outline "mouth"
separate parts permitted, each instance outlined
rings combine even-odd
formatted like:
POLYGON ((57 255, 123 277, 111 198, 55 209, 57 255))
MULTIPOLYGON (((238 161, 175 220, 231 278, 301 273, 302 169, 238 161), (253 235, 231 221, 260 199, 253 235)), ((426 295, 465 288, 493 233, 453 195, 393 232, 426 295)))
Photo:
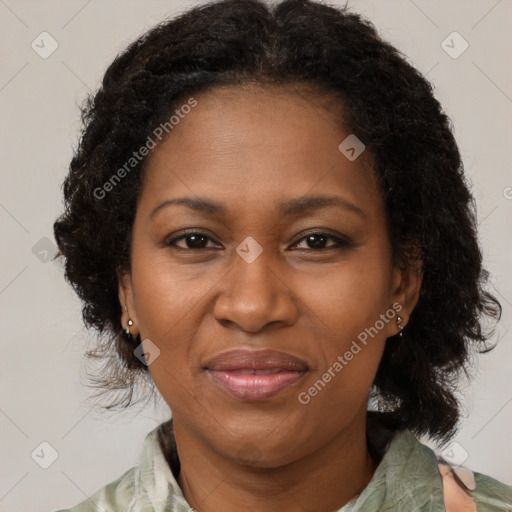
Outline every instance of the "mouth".
POLYGON ((233 350, 221 354, 207 362, 204 368, 213 384, 234 398, 246 401, 257 401, 269 399, 297 384, 309 370, 307 364, 300 359, 287 353, 271 350, 233 350))

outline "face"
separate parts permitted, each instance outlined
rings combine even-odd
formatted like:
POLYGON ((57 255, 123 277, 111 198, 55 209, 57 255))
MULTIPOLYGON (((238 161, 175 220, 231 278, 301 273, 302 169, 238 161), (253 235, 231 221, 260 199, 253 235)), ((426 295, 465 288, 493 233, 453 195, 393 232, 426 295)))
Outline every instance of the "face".
POLYGON ((194 436, 228 458, 243 458, 243 447, 253 444, 259 447, 259 464, 270 467, 290 462, 315 451, 342 432, 364 424, 369 389, 375 376, 387 337, 397 334, 397 307, 405 324, 414 301, 408 271, 393 267, 383 201, 372 176, 365 153, 351 162, 337 147, 350 134, 329 111, 307 96, 285 89, 236 87, 221 87, 196 96, 197 104, 150 155, 133 228, 131 272, 124 275, 120 285, 120 302, 128 308, 122 319, 124 327, 131 317, 133 334, 140 333, 145 349, 151 354, 157 346, 159 353, 148 366, 155 385, 172 410, 173 418, 194 436), (188 197, 192 202, 169 202, 188 197), (216 204, 201 206, 199 199, 216 204))

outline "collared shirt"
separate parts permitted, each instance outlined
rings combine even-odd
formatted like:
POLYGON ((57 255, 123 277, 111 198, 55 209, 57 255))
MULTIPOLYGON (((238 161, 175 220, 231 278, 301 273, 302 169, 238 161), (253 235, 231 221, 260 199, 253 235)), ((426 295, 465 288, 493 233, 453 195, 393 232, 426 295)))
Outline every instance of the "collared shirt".
MULTIPOLYGON (((438 468, 438 460, 432 450, 419 442, 410 431, 397 431, 382 452, 382 458, 371 480, 361 494, 341 508, 338 512, 445 512, 442 481, 438 468)), ((130 469, 118 478, 79 504, 69 509, 64 509, 56 512, 190 512, 194 510, 187 502, 177 481, 180 465, 172 429, 172 419, 160 425, 148 434, 143 444, 138 466, 130 469), (170 458, 168 463, 166 452, 170 458)), ((458 471, 463 480, 459 482, 471 495, 479 512, 512 512, 512 488, 484 474, 458 471)))

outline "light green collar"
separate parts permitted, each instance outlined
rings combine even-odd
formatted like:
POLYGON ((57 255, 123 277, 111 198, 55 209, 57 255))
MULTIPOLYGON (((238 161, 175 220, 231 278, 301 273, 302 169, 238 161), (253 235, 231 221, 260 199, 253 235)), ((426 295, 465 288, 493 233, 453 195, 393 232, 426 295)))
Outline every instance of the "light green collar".
MULTIPOLYGON (((338 512, 445 512, 443 497, 442 481, 438 470, 436 455, 430 448, 420 443, 410 431, 400 431, 395 433, 370 482, 357 498, 343 506, 338 512)), ((193 509, 188 505, 165 456, 159 439, 171 439, 171 444, 175 447, 173 435, 169 435, 170 421, 162 424, 147 435, 142 450, 139 466, 134 469, 132 484, 134 493, 129 506, 122 510, 128 512, 189 512, 193 509)), ((472 494, 480 511, 495 512, 507 510, 504 506, 509 504, 512 511, 512 491, 510 487, 487 476, 475 473, 477 488, 472 494)), ((176 453, 175 460, 179 464, 176 450, 170 450, 176 453)), ((168 445, 163 449, 168 452, 168 445)))
MULTIPOLYGON (((343 506, 338 512, 424 512, 444 512, 441 481, 437 468, 437 463, 433 451, 418 442, 414 435, 407 430, 395 434, 371 481, 357 499, 343 506)), ((135 475, 135 495, 138 500, 134 510, 153 512, 189 512, 191 508, 186 501, 163 453, 159 441, 159 433, 161 426, 149 433, 144 443, 137 475, 135 475)))

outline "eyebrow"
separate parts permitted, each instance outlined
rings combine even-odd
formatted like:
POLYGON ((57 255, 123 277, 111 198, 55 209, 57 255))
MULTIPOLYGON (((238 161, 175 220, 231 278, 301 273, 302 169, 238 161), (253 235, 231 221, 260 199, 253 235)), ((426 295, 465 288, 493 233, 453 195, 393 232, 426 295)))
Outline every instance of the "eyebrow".
MULTIPOLYGON (((305 196, 284 201, 278 204, 278 213, 282 216, 297 216, 318 209, 330 207, 339 207, 353 212, 365 218, 367 217, 362 210, 357 206, 339 196, 320 195, 318 196, 305 196)), ((150 218, 154 217, 160 210, 172 205, 178 205, 185 206, 195 211, 213 215, 226 217, 228 214, 228 210, 224 205, 206 198, 199 198, 183 197, 166 200, 154 208, 150 214, 150 218)))

